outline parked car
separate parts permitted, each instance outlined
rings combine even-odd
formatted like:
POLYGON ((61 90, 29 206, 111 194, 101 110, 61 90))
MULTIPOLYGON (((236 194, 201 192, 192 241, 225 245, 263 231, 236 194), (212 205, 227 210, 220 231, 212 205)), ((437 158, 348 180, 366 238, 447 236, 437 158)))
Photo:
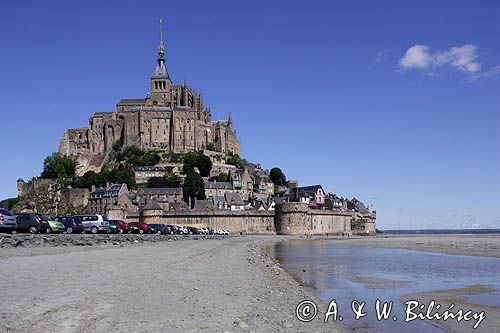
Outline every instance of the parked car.
POLYGON ((16 223, 17 225, 16 230, 19 232, 29 232, 34 234, 41 232, 46 232, 49 228, 48 217, 45 219, 41 218, 45 216, 40 214, 30 213, 21 213, 16 216, 16 223))
POLYGON ((153 233, 160 234, 171 234, 171 229, 169 226, 161 224, 150 224, 149 226, 151 229, 153 233))
POLYGON ((131 233, 140 233, 138 234, 150 233, 151 231, 151 229, 148 224, 147 224, 143 222, 133 222, 129 223, 129 228, 131 233))
POLYGON ((194 227, 187 227, 189 235, 190 234, 201 234, 200 230, 198 228, 194 227))
POLYGON ((84 231, 84 227, 82 222, 78 219, 71 216, 58 216, 53 218, 53 220, 63 223, 66 229, 67 234, 68 233, 81 233, 84 231))
POLYGON ((184 234, 182 235, 189 234, 189 229, 188 231, 187 227, 181 226, 176 226, 177 230, 178 235, 179 234, 184 234))
POLYGON ((130 230, 128 223, 125 222, 120 220, 109 220, 109 231, 112 233, 128 233, 130 230))
POLYGON ((61 232, 61 233, 66 231, 66 229, 65 225, 61 222, 55 220, 46 215, 40 214, 36 214, 42 219, 47 219, 48 225, 49 223, 49 227, 46 231, 47 233, 56 232, 61 232))
POLYGON ((90 232, 96 234, 99 232, 109 232, 109 221, 105 215, 93 214, 95 215, 79 215, 74 217, 83 223, 84 228, 84 232, 90 232))
POLYGON ((208 235, 209 233, 209 232, 208 228, 205 227, 197 229, 199 230, 200 234, 208 235))
POLYGON ((4 229, 15 230, 17 227, 16 219, 16 215, 9 211, 5 209, 0 209, 0 229, 4 229))
POLYGON ((180 231, 177 226, 171 225, 167 225, 170 229, 170 234, 179 234, 180 232, 180 231))

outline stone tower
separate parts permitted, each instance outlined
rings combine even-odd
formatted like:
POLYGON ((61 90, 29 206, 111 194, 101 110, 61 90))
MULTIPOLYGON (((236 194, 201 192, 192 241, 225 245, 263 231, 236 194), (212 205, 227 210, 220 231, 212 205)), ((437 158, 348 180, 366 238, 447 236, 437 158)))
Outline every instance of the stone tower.
POLYGON ((171 100, 170 92, 172 88, 172 83, 165 65, 165 50, 163 40, 163 30, 162 19, 160 19, 160 41, 159 41, 157 65, 151 78, 151 97, 154 101, 160 99, 167 101, 166 106, 172 105, 167 102, 171 100))

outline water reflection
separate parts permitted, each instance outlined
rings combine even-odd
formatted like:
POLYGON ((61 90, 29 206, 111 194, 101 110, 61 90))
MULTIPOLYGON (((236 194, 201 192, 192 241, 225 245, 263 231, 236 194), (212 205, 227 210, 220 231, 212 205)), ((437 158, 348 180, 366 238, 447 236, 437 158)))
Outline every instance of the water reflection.
MULTIPOLYGON (((404 323, 404 307, 400 300, 405 295, 436 290, 455 289, 473 285, 490 285, 500 290, 500 259, 466 256, 455 256, 406 250, 375 248, 349 245, 327 240, 301 240, 276 243, 274 256, 278 259, 283 267, 302 283, 311 287, 318 297, 326 303, 333 299, 337 299, 342 316, 346 319, 339 325, 352 331, 360 332, 444 332, 440 329, 424 321, 414 321, 410 323, 404 323), (378 322, 374 314, 374 304, 377 299, 394 302, 394 312, 401 319, 378 322), (354 299, 367 302, 366 309, 371 313, 359 321, 355 321, 350 306, 354 299)), ((467 295, 468 299, 477 304, 498 306, 498 292, 489 294, 467 295)))

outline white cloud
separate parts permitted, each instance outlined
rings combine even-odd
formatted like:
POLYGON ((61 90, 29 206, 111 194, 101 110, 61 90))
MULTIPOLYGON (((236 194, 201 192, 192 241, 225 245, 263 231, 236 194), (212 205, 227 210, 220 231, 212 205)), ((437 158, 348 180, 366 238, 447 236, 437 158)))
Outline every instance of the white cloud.
POLYGON ((438 75, 434 72, 438 69, 447 67, 463 72, 470 75, 472 80, 476 80, 480 78, 500 74, 500 66, 495 67, 486 71, 481 71, 481 65, 477 60, 479 56, 477 46, 470 44, 453 47, 449 50, 432 52, 430 47, 426 45, 421 45, 417 44, 409 48, 404 55, 399 61, 399 65, 401 69, 420 69, 425 70, 428 75, 438 75))
POLYGON ((414 45, 407 50, 405 56, 400 59, 399 63, 401 68, 428 68, 432 65, 433 61, 433 57, 430 53, 430 48, 425 45, 414 45))
POLYGON ((440 51, 434 54, 434 58, 437 66, 444 66, 449 65, 455 68, 464 72, 471 73, 475 73, 480 71, 481 66, 476 60, 478 57, 477 50, 477 46, 468 44, 470 45, 464 45, 460 47, 453 47, 448 51, 440 51))
POLYGON ((475 74, 471 76, 471 80, 474 81, 483 78, 490 77, 498 75, 500 75, 500 65, 498 65, 494 67, 482 72, 476 73, 475 74))

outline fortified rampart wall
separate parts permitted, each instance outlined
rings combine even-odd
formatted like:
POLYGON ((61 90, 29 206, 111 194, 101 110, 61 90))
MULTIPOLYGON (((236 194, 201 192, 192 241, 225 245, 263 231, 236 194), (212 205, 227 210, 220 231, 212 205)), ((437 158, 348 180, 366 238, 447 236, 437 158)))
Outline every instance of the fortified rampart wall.
POLYGON ((136 213, 129 213, 124 217, 127 221, 132 222, 141 220, 149 224, 156 224, 179 225, 229 230, 233 234, 271 234, 294 235, 375 235, 375 214, 361 215, 359 213, 353 212, 308 209, 307 205, 302 203, 284 203, 276 206, 276 211, 231 211, 227 210, 215 211, 171 211, 151 210, 145 211, 140 215, 136 213))
POLYGON ((149 224, 156 223, 170 225, 178 225, 198 227, 208 227, 214 229, 221 229, 230 231, 231 234, 275 234, 274 219, 274 212, 270 211, 231 211, 171 211, 167 212, 153 211, 151 212, 145 211, 141 217, 136 213, 127 215, 127 221, 131 222, 138 221, 140 217, 144 222, 149 224))
POLYGON ((308 209, 307 204, 301 203, 285 203, 276 206, 275 224, 276 234, 291 235, 342 235, 351 234, 351 221, 353 217, 353 213, 349 212, 322 210, 314 210, 308 209))

